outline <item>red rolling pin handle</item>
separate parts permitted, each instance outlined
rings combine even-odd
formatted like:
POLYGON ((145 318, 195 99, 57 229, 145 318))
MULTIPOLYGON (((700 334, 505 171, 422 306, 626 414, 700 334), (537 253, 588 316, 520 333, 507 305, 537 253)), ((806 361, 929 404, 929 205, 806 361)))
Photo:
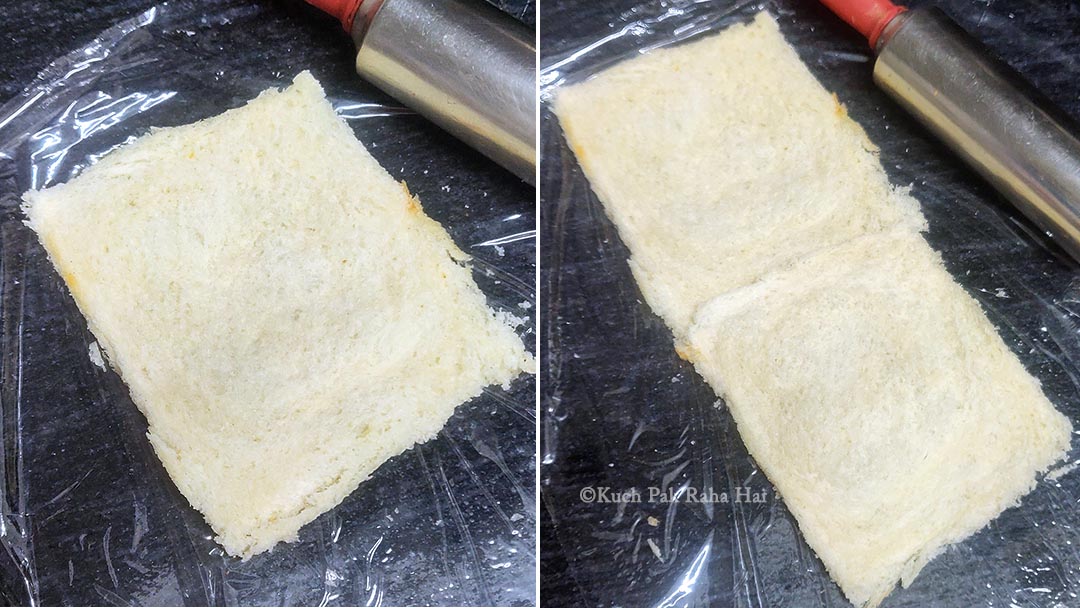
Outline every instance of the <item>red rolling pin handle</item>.
POLYGON ((359 7, 364 0, 305 0, 310 4, 335 17, 340 21, 346 32, 351 32, 354 19, 359 7))
POLYGON ((877 40, 887 24, 897 15, 905 10, 905 7, 894 4, 889 0, 821 0, 824 5, 867 38, 872 48, 876 47, 877 40))

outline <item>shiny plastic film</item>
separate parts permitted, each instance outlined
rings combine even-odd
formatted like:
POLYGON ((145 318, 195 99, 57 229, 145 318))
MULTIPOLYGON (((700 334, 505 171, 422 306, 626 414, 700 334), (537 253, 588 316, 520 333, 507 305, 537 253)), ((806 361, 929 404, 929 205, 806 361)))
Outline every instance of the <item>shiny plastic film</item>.
MULTIPOLYGON (((618 63, 655 49, 697 40, 768 10, 810 71, 868 134, 893 185, 910 188, 929 224, 925 240, 941 255, 950 274, 980 304, 991 323, 1056 408, 1076 425, 1080 417, 1080 290, 1075 263, 872 85, 872 55, 865 42, 817 3, 796 1, 670 0, 643 2, 605 0, 592 4, 552 1, 541 8, 541 293, 541 484, 543 563, 542 583, 546 596, 586 605, 796 607, 851 605, 802 536, 783 500, 746 450, 725 403, 674 349, 672 332, 645 302, 628 264, 629 253, 569 147, 552 106, 559 88, 581 82, 618 63)), ((1077 546, 1080 453, 1075 439, 1069 453, 1018 503, 981 530, 932 559, 907 588, 897 588, 880 606, 1073 606, 1080 600, 1080 556, 1077 546)), ((1078 39, 1065 10, 1019 11, 963 0, 938 3, 1074 116, 1080 114, 1080 86, 1060 73, 1078 39), (1020 36, 1042 36, 1051 50, 1036 58, 1020 36)))
MULTIPOLYGON (((3 323, 0 395, 0 599, 10 605, 527 605, 535 603, 535 377, 524 373, 506 389, 488 386, 483 395, 460 406, 438 436, 389 460, 343 502, 300 530, 299 539, 244 561, 228 556, 213 540, 213 531, 175 488, 146 438, 146 424, 119 377, 105 365, 85 322, 19 209, 22 192, 64 183, 104 155, 154 128, 187 124, 239 106, 269 87, 284 87, 299 72, 310 69, 322 83, 333 106, 382 166, 423 201, 425 212, 442 225, 465 254, 489 305, 513 324, 530 352, 536 336, 534 190, 358 78, 352 68, 353 44, 329 20, 320 24, 310 7, 224 0, 208 2, 167 2, 122 22, 49 64, 23 92, 0 108, 0 291, 3 323)), ((505 9, 520 17, 522 3, 506 3, 505 9)))

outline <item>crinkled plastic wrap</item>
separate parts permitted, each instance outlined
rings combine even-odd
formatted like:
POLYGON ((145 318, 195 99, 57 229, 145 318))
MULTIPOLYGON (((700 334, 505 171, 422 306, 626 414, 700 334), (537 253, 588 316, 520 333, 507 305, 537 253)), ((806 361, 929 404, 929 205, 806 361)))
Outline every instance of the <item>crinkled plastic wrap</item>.
POLYGON ((535 379, 523 375, 507 392, 497 387, 459 408, 439 436, 390 460, 341 504, 301 530, 299 540, 244 562, 224 554, 204 520, 175 489, 146 440, 146 425, 117 375, 94 366, 88 353, 92 335, 32 232, 21 224, 20 193, 64 182, 104 154, 154 127, 189 123, 240 105, 269 86, 284 86, 302 69, 312 69, 334 104, 379 162, 423 200, 426 209, 474 259, 475 276, 493 306, 523 319, 519 331, 528 346, 534 343, 534 190, 360 80, 351 67, 354 53, 346 36, 304 14, 302 6, 239 1, 169 2, 125 21, 52 63, 24 92, 0 109, 0 165, 2 340, 0 522, 0 602, 19 605, 532 605, 535 600, 535 379))
MULTIPOLYGON (((979 301, 1003 337, 1042 384, 1050 400, 1080 428, 1080 273, 1069 259, 871 84, 872 57, 864 41, 813 1, 746 2, 694 0, 577 2, 552 0, 541 6, 542 173, 541 177, 542 407, 541 417, 542 587, 548 605, 721 606, 800 608, 849 605, 799 533, 795 521, 742 444, 731 416, 702 378, 674 353, 671 333, 643 301, 627 265, 628 254, 568 148, 549 103, 556 89, 651 48, 674 44, 748 18, 763 7, 777 16, 784 34, 823 85, 836 94, 881 150, 881 159, 894 184, 911 185, 931 225, 927 237, 961 285, 979 301), (693 500, 691 492, 728 496, 729 502, 693 500), (649 487, 674 500, 649 497, 649 487)), ((1065 467, 1038 483, 1033 492, 978 533, 930 562, 909 588, 895 591, 883 607, 1080 606, 1080 472, 1065 467)), ((1080 88, 1075 61, 1080 48, 1080 13, 1063 3, 937 2, 1074 115, 1080 115, 1080 88)), ((1079 440, 1064 463, 1080 459, 1079 440)))

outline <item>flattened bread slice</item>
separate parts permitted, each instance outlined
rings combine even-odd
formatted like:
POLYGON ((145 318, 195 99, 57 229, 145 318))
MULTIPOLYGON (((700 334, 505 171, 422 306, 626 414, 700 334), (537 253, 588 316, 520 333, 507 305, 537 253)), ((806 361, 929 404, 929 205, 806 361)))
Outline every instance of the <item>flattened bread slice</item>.
POLYGON ((900 232, 861 238, 798 263, 794 268, 713 299, 698 312, 685 349, 699 371, 726 401, 744 442, 797 519, 801 531, 847 596, 857 605, 878 603, 902 577, 907 582, 944 547, 975 532, 1033 488, 1036 474, 1063 456, 1070 443, 1071 423, 1056 411, 972 298, 957 285, 919 234, 900 232))
POLYGON ((269 90, 243 107, 192 125, 158 130, 113 153, 68 183, 25 195, 25 212, 92 329, 149 422, 149 439, 178 488, 207 519, 228 553, 248 557, 294 537, 300 527, 342 500, 388 458, 437 433, 457 405, 479 394, 486 385, 507 383, 530 364, 520 338, 491 312, 447 233, 424 214, 418 202, 373 159, 334 112, 314 78, 304 72, 284 91, 269 90))
POLYGON ((817 82, 780 35, 775 20, 761 12, 751 25, 733 25, 720 34, 676 47, 657 50, 609 68, 586 81, 559 89, 553 106, 568 141, 599 199, 631 252, 630 265, 647 302, 668 324, 677 337, 684 336, 696 308, 714 295, 747 284, 814 251, 903 222, 919 229, 924 221, 913 198, 890 185, 863 130, 847 117, 840 103, 817 82))

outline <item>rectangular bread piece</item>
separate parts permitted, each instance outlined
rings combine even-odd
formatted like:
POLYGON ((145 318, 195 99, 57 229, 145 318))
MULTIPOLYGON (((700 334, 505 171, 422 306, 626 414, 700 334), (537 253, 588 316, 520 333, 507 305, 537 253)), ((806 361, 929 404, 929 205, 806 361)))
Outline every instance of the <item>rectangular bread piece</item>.
POLYGON ((942 547, 972 534, 1034 487, 1036 475, 1065 454, 1072 425, 1050 405, 1040 388, 1000 338, 975 302, 954 282, 919 234, 926 222, 907 192, 891 186, 868 138, 804 66, 771 17, 762 12, 753 20, 700 40, 646 53, 558 91, 553 105, 569 143, 631 254, 630 267, 648 303, 672 328, 678 349, 728 403, 746 446, 792 510, 805 537, 849 599, 857 605, 877 605, 901 579, 908 582, 942 547))
POLYGON ((1064 455, 1069 445, 1072 424, 1057 412, 975 302, 950 276, 919 234, 899 231, 860 238, 797 263, 795 267, 710 300, 697 314, 685 349, 698 371, 725 400, 745 444, 797 520, 804 536, 852 603, 876 605, 902 580, 908 581, 943 548, 974 533, 1033 488, 1036 475, 1064 455))
POLYGON ((762 12, 751 25, 735 25, 716 35, 676 47, 656 50, 616 65, 580 83, 559 89, 553 105, 571 148, 631 254, 630 265, 648 303, 667 323, 677 338, 684 336, 696 308, 714 295, 747 284, 814 251, 903 222, 919 228, 924 224, 916 200, 890 185, 877 159, 876 149, 859 126, 847 117, 840 103, 817 82, 782 38, 773 19, 762 12))
POLYGON ((466 257, 406 189, 378 165, 328 103, 318 82, 305 71, 286 90, 268 90, 243 107, 191 125, 157 130, 112 153, 68 183, 24 195, 25 213, 109 359, 149 423, 149 440, 179 490, 205 516, 228 553, 246 558, 297 536, 298 529, 337 504, 387 459, 437 434, 458 404, 478 395, 485 386, 508 383, 531 363, 520 338, 493 314, 462 261, 466 257))

